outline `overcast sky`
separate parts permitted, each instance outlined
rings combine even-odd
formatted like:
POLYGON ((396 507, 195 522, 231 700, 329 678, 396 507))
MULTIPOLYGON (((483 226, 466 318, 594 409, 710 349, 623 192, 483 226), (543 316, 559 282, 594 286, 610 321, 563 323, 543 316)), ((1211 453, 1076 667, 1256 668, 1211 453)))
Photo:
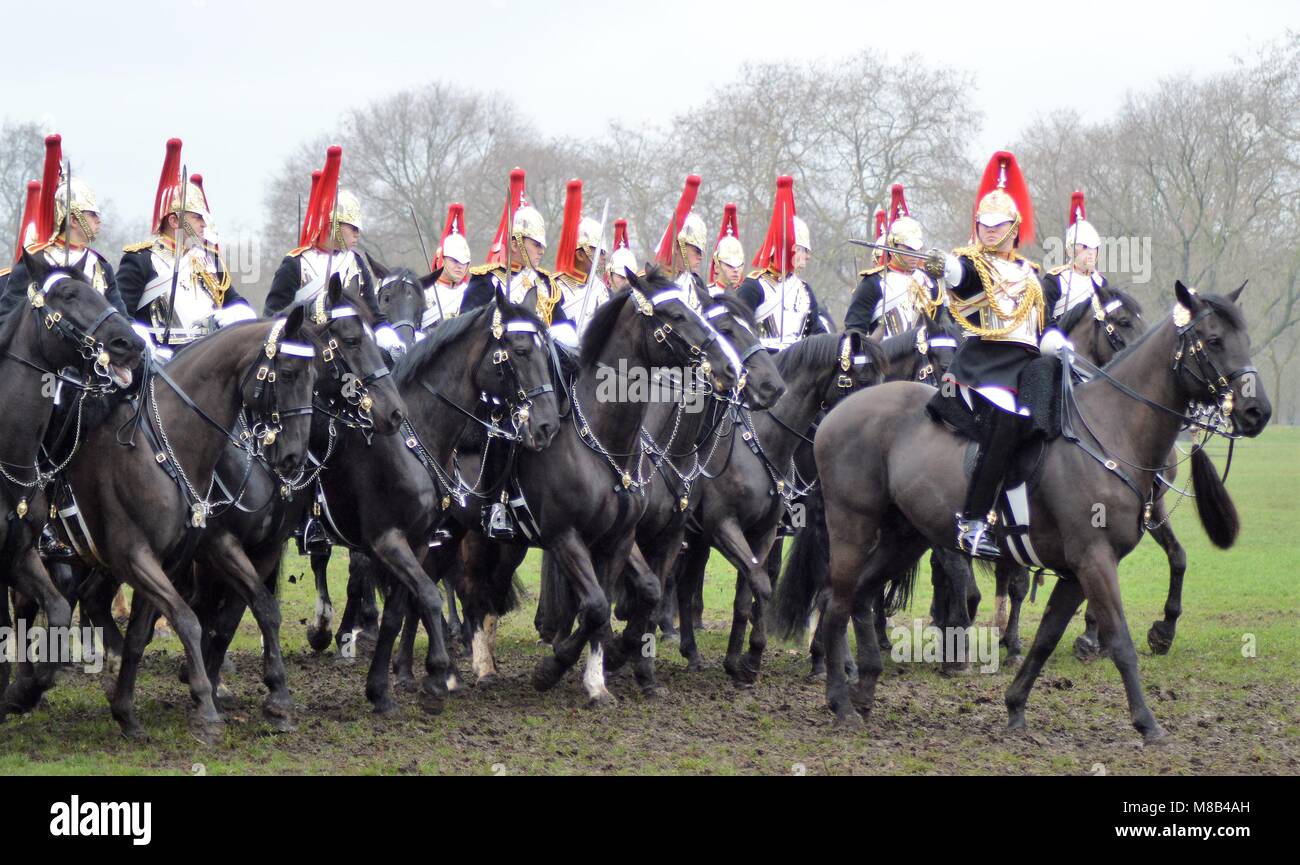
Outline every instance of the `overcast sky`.
POLYGON ((1190 0, 1174 4, 1103 0, 1049 4, 922 2, 884 4, 822 0, 582 2, 567 0, 479 0, 454 3, 320 0, 307 4, 254 0, 70 1, 41 13, 46 26, 6 42, 5 85, 0 110, 8 120, 34 120, 64 136, 65 153, 100 196, 113 202, 108 219, 143 223, 149 217, 166 138, 181 136, 189 169, 203 173, 216 219, 224 231, 262 226, 262 189, 285 155, 303 140, 334 129, 343 110, 397 90, 437 79, 507 93, 544 132, 599 135, 611 119, 664 119, 730 79, 744 60, 836 58, 871 47, 898 59, 908 52, 976 73, 978 86, 970 102, 985 113, 984 135, 969 148, 978 157, 1012 141, 1035 115, 1066 103, 1078 106, 1090 120, 1104 118, 1124 93, 1176 72, 1218 72, 1290 29, 1300 29, 1300 7, 1297 3, 1190 0), (66 42, 71 62, 59 63, 66 42))

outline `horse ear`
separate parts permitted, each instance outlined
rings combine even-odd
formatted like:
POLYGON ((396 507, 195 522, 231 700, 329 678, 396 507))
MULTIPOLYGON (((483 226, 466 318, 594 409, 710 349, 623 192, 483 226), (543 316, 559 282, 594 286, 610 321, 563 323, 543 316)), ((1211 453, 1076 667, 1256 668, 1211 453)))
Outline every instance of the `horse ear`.
POLYGON ((1242 283, 1240 287, 1229 295, 1229 299, 1234 303, 1237 303, 1240 296, 1249 282, 1248 278, 1242 283))
POLYGON ((336 273, 331 275, 327 291, 328 306, 333 307, 338 305, 343 291, 343 284, 340 274, 336 273))
POLYGON ((443 272, 443 268, 439 267, 424 277, 419 277, 418 281, 422 289, 428 289, 434 287, 443 272))
POLYGON ((1180 280, 1176 280, 1175 287, 1175 292, 1178 303, 1193 313, 1199 308, 1200 302, 1193 291, 1184 285, 1180 280))
POLYGON ((32 255, 25 247, 22 252, 22 261, 30 282, 31 281, 42 283, 47 275, 49 270, 43 256, 37 255, 32 255))
POLYGON ((306 318, 306 312, 309 304, 298 303, 290 307, 286 317, 286 325, 284 331, 284 338, 298 338, 301 328, 306 318))
POLYGON ((629 269, 628 268, 625 272, 630 286, 640 291, 644 291, 644 287, 640 277, 629 269))

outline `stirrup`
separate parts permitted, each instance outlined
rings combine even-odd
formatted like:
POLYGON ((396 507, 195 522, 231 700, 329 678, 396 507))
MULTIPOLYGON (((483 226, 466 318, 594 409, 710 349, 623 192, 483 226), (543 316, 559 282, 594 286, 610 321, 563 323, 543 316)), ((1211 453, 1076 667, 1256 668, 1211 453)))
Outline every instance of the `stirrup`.
POLYGON ((957 515, 957 546, 960 551, 975 558, 988 559, 999 559, 1002 554, 997 542, 992 526, 984 519, 967 519, 957 515))
POLYGON ((783 507, 781 517, 777 530, 777 537, 793 537, 797 534, 797 529, 793 521, 792 514, 789 507, 783 507))
POLYGON ((303 529, 301 545, 303 554, 324 553, 328 552, 332 546, 328 533, 322 523, 314 517, 310 517, 303 529))

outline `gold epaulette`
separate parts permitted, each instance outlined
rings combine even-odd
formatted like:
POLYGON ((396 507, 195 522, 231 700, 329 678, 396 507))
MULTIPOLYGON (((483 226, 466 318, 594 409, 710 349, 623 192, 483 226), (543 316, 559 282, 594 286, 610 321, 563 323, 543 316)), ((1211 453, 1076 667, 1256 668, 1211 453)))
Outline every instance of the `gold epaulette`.
POLYGON ((1048 271, 1048 275, 1057 276, 1065 271, 1069 268, 1069 265, 1060 265, 1060 266, 1053 268, 1048 271))
POLYGON ((291 249, 287 254, 287 257, 297 257, 311 248, 310 244, 291 249))
POLYGON ((504 264, 499 263, 488 263, 479 265, 471 266, 468 272, 472 275, 484 275, 504 268, 504 264))
POLYGON ((759 269, 749 273, 747 278, 754 279, 758 279, 769 275, 769 269, 759 269))
POLYGON ((885 265, 878 265, 863 270, 859 272, 859 277, 864 277, 878 273, 879 273, 885 270, 885 265))
POLYGON ((35 243, 26 247, 26 251, 31 254, 39 253, 52 245, 49 240, 35 243))
POLYGON ((585 285, 586 280, 568 273, 558 273, 552 279, 561 283, 568 288, 575 289, 585 285))
POLYGON ((549 280, 553 278, 553 275, 548 271, 539 267, 540 268, 533 268, 534 271, 540 275, 545 277, 549 280))
POLYGON ((7 267, 0 270, 0 277, 5 277, 11 272, 12 268, 11 267, 7 267))
POLYGON ((1036 272, 1041 271, 1041 266, 1037 263, 1032 260, 1024 259, 1036 272))
POLYGON ((128 244, 123 247, 123 253, 131 253, 151 248, 153 245, 154 241, 151 237, 149 240, 128 244))

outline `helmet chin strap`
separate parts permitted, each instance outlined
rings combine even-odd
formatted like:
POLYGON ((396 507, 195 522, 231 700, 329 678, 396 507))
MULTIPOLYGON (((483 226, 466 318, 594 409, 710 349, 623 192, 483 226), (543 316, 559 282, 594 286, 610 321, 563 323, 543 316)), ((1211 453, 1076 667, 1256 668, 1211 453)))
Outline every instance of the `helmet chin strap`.
POLYGON ((1018 214, 1008 225, 1007 229, 995 242, 991 244, 981 241, 980 244, 984 252, 989 253, 1010 252, 1010 250, 1003 250, 1000 248, 1003 244, 1019 227, 1021 220, 1018 214))

